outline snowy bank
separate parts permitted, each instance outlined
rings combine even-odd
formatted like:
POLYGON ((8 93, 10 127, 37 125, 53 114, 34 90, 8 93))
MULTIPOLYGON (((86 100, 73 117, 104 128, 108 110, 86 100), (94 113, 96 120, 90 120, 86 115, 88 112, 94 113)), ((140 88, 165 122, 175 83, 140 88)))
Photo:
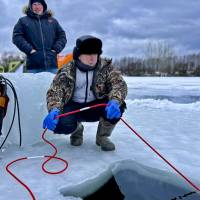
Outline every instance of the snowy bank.
MULTIPOLYGON (((46 136, 57 146, 59 152, 58 156, 65 159, 70 163, 67 171, 59 175, 53 176, 45 174, 41 171, 41 165, 44 159, 35 159, 19 162, 11 168, 32 190, 36 196, 36 200, 62 200, 79 199, 95 191, 100 187, 114 174, 119 185, 123 172, 131 170, 133 188, 139 187, 145 183, 147 191, 155 195, 153 199, 148 200, 156 200, 156 196, 163 195, 162 200, 172 198, 195 190, 190 186, 153 152, 120 121, 115 130, 112 139, 116 145, 116 151, 112 152, 102 152, 99 147, 95 145, 95 136, 97 123, 84 123, 85 128, 84 135, 84 144, 80 147, 74 147, 69 144, 69 136, 61 135, 54 135, 49 131, 46 136), (157 182, 164 185, 161 193, 156 192, 157 182), (169 188, 165 190, 165 184, 168 184, 169 188), (138 179, 133 177, 139 174, 138 179), (139 182, 141 176, 143 182, 139 182)), ((200 143, 199 135, 200 125, 200 104, 199 100, 200 94, 200 83, 199 79, 170 78, 126 78, 129 88, 129 94, 127 100, 127 110, 124 115, 124 119, 136 130, 165 157, 173 163, 179 170, 190 178, 195 184, 200 186, 200 162, 199 157, 200 151, 199 147, 200 143), (174 97, 177 101, 172 101, 170 97, 174 97)), ((4 74, 14 85, 19 99, 22 130, 23 137, 22 148, 18 148, 19 136, 18 125, 16 120, 7 142, 5 146, 6 150, 0 153, 1 160, 0 161, 0 191, 1 193, 0 200, 13 199, 13 194, 15 194, 15 199, 25 200, 31 199, 26 190, 4 171, 7 163, 19 157, 29 156, 52 155, 52 149, 41 140, 42 126, 43 117, 47 114, 45 97, 47 89, 52 80, 54 75, 50 73, 40 73, 38 74, 4 74)), ((7 133, 12 117, 13 111, 13 101, 11 91, 8 91, 10 101, 7 115, 4 121, 3 133, 7 133)), ((63 164, 55 160, 48 164, 48 168, 53 171, 62 168, 63 164)), ((126 193, 127 187, 121 184, 122 192, 126 193)), ((127 195, 126 199, 129 200, 131 197, 127 195)))

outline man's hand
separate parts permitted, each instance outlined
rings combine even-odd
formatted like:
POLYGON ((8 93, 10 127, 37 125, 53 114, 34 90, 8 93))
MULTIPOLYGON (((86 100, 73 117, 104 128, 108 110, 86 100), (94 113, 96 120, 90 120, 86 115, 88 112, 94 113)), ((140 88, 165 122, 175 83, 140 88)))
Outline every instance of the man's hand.
POLYGON ((60 120, 55 118, 60 114, 60 110, 57 108, 53 108, 45 118, 43 122, 43 126, 44 130, 46 128, 52 131, 55 130, 57 123, 58 125, 58 120, 60 120))
POLYGON ((116 119, 120 118, 121 114, 120 106, 117 100, 110 100, 108 103, 108 104, 105 109, 107 113, 107 118, 110 119, 116 118, 116 119))
POLYGON ((37 51, 34 49, 32 49, 30 53, 31 54, 35 53, 37 51))

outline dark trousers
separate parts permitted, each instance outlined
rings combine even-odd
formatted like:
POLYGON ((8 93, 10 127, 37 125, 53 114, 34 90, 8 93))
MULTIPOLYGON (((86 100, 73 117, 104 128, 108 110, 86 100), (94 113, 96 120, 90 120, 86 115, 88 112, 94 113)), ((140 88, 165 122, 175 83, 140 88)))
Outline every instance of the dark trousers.
MULTIPOLYGON (((99 121, 100 117, 102 117, 107 121, 108 121, 113 124, 115 124, 120 120, 118 119, 113 119, 111 120, 106 117, 106 114, 105 107, 98 107, 96 108, 90 109, 83 111, 64 117, 59 118, 59 121, 54 132, 54 133, 59 134, 69 134, 73 132, 77 127, 77 123, 80 122, 94 122, 99 121)), ((71 101, 64 105, 63 113, 65 113, 79 109, 102 103, 107 103, 108 101, 107 99, 103 99, 101 100, 97 100, 87 103, 79 103, 71 101)), ((126 106, 125 102, 124 104, 120 106, 121 113, 123 113, 126 107, 126 106)))

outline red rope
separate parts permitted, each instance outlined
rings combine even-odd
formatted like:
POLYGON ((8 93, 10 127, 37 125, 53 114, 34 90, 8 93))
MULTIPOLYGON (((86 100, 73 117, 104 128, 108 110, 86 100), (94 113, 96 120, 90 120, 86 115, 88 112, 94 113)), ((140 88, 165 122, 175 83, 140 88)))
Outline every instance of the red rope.
POLYGON ((56 156, 57 152, 57 148, 50 142, 44 137, 45 133, 46 133, 47 129, 45 129, 42 135, 42 139, 52 147, 55 151, 53 155, 49 156, 44 156, 48 158, 42 165, 42 169, 45 173, 55 175, 55 174, 59 174, 63 172, 67 169, 68 165, 68 162, 65 160, 61 158, 57 157, 56 156), (58 171, 51 172, 51 171, 46 170, 45 165, 51 160, 53 159, 56 159, 62 161, 65 165, 65 166, 62 170, 58 171))
POLYGON ((54 150, 54 151, 53 155, 49 156, 43 156, 29 157, 25 157, 17 159, 7 164, 6 169, 6 171, 18 181, 29 193, 32 199, 32 200, 36 200, 36 199, 33 193, 29 187, 14 174, 9 168, 10 166, 19 161, 27 159, 35 158, 40 157, 44 157, 48 158, 42 165, 42 169, 45 173, 53 175, 62 173, 63 172, 67 169, 68 165, 68 162, 62 158, 56 157, 57 152, 57 148, 50 142, 44 137, 47 130, 48 129, 45 129, 42 135, 42 139, 51 146, 54 150), (51 159, 55 159, 61 161, 65 164, 64 168, 59 171, 50 171, 46 170, 45 166, 51 159))
POLYGON ((92 109, 98 107, 104 107, 108 105, 104 103, 100 104, 98 104, 91 106, 80 109, 79 109, 69 112, 62 114, 61 114, 55 118, 65 117, 69 115, 77 113, 85 110, 92 109))
POLYGON ((140 135, 122 118, 121 117, 121 121, 123 121, 128 128, 132 130, 131 131, 137 135, 146 145, 150 148, 165 162, 173 169, 183 178, 194 188, 199 191, 200 191, 200 188, 197 186, 191 181, 182 173, 173 165, 166 159, 152 146, 140 135))
POLYGON ((25 187, 26 191, 27 189, 29 193, 32 199, 32 200, 36 200, 35 196, 34 195, 30 188, 24 183, 13 173, 11 172, 13 171, 10 171, 9 167, 16 162, 23 160, 28 159, 27 157, 22 157, 24 158, 20 158, 13 161, 9 163, 6 167, 6 171, 13 177, 24 187, 25 187))
MULTIPOLYGON (((31 158, 44 157, 48 158, 42 165, 42 169, 45 173, 53 175, 62 173, 63 172, 67 169, 68 165, 68 162, 62 158, 56 157, 57 153, 57 148, 50 142, 45 138, 45 134, 47 130, 48 129, 45 129, 42 134, 42 139, 54 149, 54 151, 53 155, 49 156, 39 156, 33 157, 31 158), (53 159, 55 159, 61 161, 65 164, 64 168, 59 171, 50 171, 45 168, 46 164, 53 159)), ((32 157, 23 157, 10 162, 11 163, 8 163, 6 167, 6 171, 15 179, 28 191, 32 199, 32 200, 36 200, 36 199, 33 193, 30 188, 15 175, 9 168, 11 165, 19 161, 27 159, 29 159, 32 157)), ((58 118, 66 116, 80 112, 85 110, 94 108, 108 105, 106 104, 98 104, 96 105, 80 109, 63 114, 60 115, 55 118, 58 118)))
MULTIPOLYGON (((42 139, 52 147, 55 151, 52 156, 42 156, 48 158, 42 165, 42 169, 45 173, 50 174, 58 174, 63 172, 67 169, 68 165, 67 161, 61 158, 57 157, 56 156, 57 152, 57 148, 50 142, 44 137, 45 133, 46 133, 47 129, 45 129, 42 135, 42 139), (65 163, 65 167, 62 170, 58 171, 51 172, 45 169, 45 165, 52 159, 56 159, 61 161, 65 163)), ((174 170, 186 181, 194 188, 199 191, 200 191, 200 188, 197 186, 188 178, 182 173, 173 165, 166 159, 152 146, 138 133, 122 118, 120 118, 123 123, 137 136, 152 150, 166 163, 174 170)), ((28 191, 31 196, 32 200, 36 200, 36 199, 33 194, 33 193, 28 186, 21 181, 15 174, 11 172, 9 168, 10 166, 18 161, 28 159, 28 157, 24 157, 15 160, 9 163, 6 167, 7 172, 12 176, 28 191)), ((108 104, 96 104, 96 105, 80 109, 66 113, 60 115, 55 118, 58 118, 66 116, 73 114, 89 109, 91 109, 102 106, 106 106, 108 104)))

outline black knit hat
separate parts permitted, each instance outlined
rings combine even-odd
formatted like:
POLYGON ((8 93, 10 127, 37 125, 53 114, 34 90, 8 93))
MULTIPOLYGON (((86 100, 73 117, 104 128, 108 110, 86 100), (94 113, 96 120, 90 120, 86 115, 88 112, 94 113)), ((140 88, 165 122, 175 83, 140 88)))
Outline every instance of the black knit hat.
POLYGON ((73 57, 76 61, 80 55, 83 54, 97 54, 99 57, 102 53, 102 41, 100 39, 93 36, 87 35, 86 35, 79 37, 76 41, 76 46, 74 48, 73 53, 73 57))
POLYGON ((45 11, 47 9, 47 5, 45 1, 46 0, 30 0, 30 4, 28 5, 32 6, 32 4, 37 2, 42 4, 45 11))

